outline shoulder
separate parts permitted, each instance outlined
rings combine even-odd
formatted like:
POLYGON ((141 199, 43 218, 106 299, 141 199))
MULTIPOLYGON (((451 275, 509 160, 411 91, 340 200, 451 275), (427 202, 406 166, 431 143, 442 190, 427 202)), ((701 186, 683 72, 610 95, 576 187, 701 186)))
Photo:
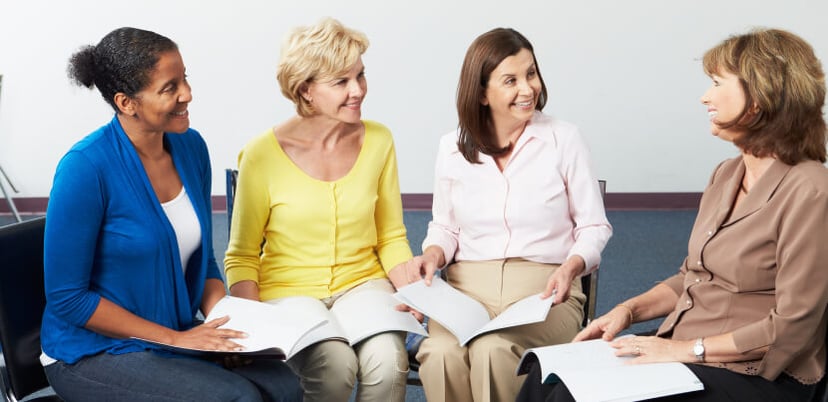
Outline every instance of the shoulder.
POLYGON ((390 129, 384 125, 375 121, 367 120, 363 120, 363 123, 365 131, 365 137, 370 139, 370 143, 385 148, 393 145, 393 136, 390 129))
POLYGON ((785 178, 785 182, 790 186, 821 197, 828 197, 828 168, 824 165, 816 161, 804 161, 792 166, 785 178))
POLYGON ((439 141, 438 150, 439 154, 451 154, 455 153, 460 154, 458 146, 459 134, 459 129, 455 129, 441 136, 439 141))
POLYGON ((250 139, 243 147, 239 154, 239 158, 256 158, 260 155, 273 155, 273 148, 278 142, 276 139, 273 128, 269 128, 250 139))
POLYGON ((536 111, 527 127, 528 134, 558 146, 570 143, 581 143, 582 139, 578 127, 573 123, 555 118, 538 111, 536 111))

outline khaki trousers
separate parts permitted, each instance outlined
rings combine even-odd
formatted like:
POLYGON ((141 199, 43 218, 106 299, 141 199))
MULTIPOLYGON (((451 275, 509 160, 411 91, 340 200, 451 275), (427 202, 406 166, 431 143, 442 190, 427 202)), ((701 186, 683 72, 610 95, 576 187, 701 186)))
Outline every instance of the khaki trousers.
MULTIPOLYGON (((400 332, 388 332, 375 335, 364 340, 352 347, 346 342, 336 340, 324 341, 310 346, 293 356, 287 363, 300 376, 305 402, 318 401, 323 402, 348 401, 357 380, 359 384, 356 396, 356 401, 404 402, 408 372, 408 357, 405 347, 405 334, 400 332)), ((329 309, 338 301, 366 289, 380 289, 393 294, 394 288, 387 279, 376 279, 364 283, 347 291, 322 300, 329 309)))
MULTIPOLYGON (((484 334, 474 339, 464 347, 460 346, 456 337, 435 321, 428 321, 429 336, 422 343, 416 358, 421 364, 419 372, 428 402, 465 402, 514 401, 520 389, 524 378, 515 375, 517 364, 525 349, 568 342, 578 333, 583 316, 584 296, 579 278, 573 281, 569 299, 564 303, 552 307, 544 322, 508 328, 484 334)), ((515 302, 525 297, 543 291, 550 276, 559 265, 536 263, 521 259, 472 262, 459 262, 447 267, 447 281, 460 291, 483 304, 491 317, 495 317, 515 302)))

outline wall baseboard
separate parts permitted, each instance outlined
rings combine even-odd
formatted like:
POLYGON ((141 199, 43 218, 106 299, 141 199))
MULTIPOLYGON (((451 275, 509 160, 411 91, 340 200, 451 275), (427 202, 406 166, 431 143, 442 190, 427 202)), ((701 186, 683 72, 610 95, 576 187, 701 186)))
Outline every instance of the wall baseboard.
MULTIPOLYGON (((607 193, 605 203, 607 210, 678 210, 697 209, 702 193, 692 192, 671 192, 669 193, 607 193)), ((48 201, 48 197, 24 197, 20 198, 13 198, 17 210, 22 214, 41 214, 45 212, 48 201)), ((431 209, 432 193, 404 193, 402 197, 403 209, 414 211, 427 211, 431 209)), ((213 211, 217 212, 226 211, 225 196, 221 195, 212 196, 213 211)), ((9 214, 12 212, 4 198, 0 203, 0 214, 9 214)))

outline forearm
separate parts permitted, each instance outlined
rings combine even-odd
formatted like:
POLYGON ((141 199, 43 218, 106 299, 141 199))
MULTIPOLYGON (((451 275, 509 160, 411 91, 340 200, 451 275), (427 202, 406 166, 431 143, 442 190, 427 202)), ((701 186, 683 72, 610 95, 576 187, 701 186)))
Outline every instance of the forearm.
POLYGON ((201 310, 204 316, 206 317, 218 301, 226 295, 227 291, 224 284, 220 279, 208 278, 205 283, 201 306, 201 310))
POLYGON ((621 303, 624 307, 615 307, 618 308, 628 308, 634 321, 630 323, 646 321, 666 316, 673 310, 678 299, 678 295, 673 290, 667 286, 662 284, 656 284, 653 288, 642 294, 627 300, 621 303))
MULTIPOLYGON (((705 362, 734 362, 761 359, 767 351, 767 347, 758 348, 744 353, 738 351, 733 338, 732 333, 718 335, 704 338, 703 343, 705 350, 705 362)), ((694 339, 691 343, 695 343, 694 339)))
POLYGON ((230 288, 230 293, 232 296, 244 298, 257 301, 260 301, 259 290, 258 284, 256 282, 249 280, 244 280, 233 284, 230 288))
POLYGON ((176 331, 140 317, 132 313, 118 305, 102 297, 96 309, 85 325, 86 328, 97 333, 114 338, 123 338, 136 337, 167 344, 174 344, 174 340, 176 331))

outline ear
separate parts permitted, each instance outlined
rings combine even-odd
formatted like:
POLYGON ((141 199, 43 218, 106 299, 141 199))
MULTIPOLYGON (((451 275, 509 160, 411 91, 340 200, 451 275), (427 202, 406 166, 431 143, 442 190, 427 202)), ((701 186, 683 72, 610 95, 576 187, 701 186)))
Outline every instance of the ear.
POLYGON ((480 103, 485 106, 489 106, 489 102, 486 96, 484 95, 482 95, 480 99, 480 103))
POLYGON ((126 93, 119 92, 114 95, 114 102, 120 113, 130 116, 134 116, 136 113, 136 101, 125 94, 126 93))
POLYGON ((309 84, 306 82, 300 85, 299 89, 299 93, 305 102, 310 103, 312 99, 311 95, 309 91, 309 84))

